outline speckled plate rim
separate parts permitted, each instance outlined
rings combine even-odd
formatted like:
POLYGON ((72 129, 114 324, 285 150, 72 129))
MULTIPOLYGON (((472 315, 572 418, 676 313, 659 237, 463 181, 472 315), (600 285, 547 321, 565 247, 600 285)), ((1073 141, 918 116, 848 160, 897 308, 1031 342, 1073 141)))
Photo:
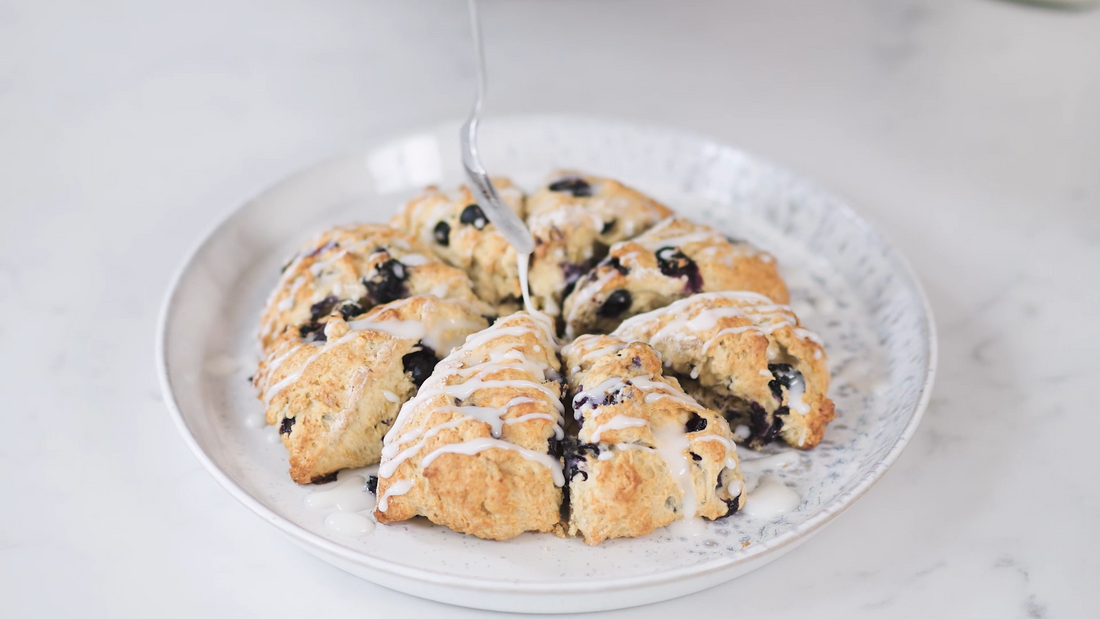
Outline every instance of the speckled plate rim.
MULTIPOLYGON (((524 115, 495 118, 500 121, 521 122, 599 123, 640 132, 662 132, 698 142, 701 147, 732 150, 784 173, 819 195, 831 198, 830 206, 882 245, 887 256, 896 262, 920 302, 920 311, 928 337, 925 343, 928 363, 917 401, 909 420, 892 446, 853 489, 836 497, 815 516, 771 540, 757 544, 734 556, 661 573, 622 578, 591 578, 583 581, 545 582, 475 579, 411 566, 366 555, 330 541, 295 524, 261 503, 234 481, 205 451, 192 433, 175 398, 167 356, 169 323, 182 280, 218 231, 250 203, 261 201, 332 163, 373 150, 365 148, 328 158, 283 179, 225 214, 195 244, 173 276, 159 312, 155 344, 155 359, 161 391, 172 419, 188 447, 206 470, 227 492, 263 519, 301 544, 350 563, 424 583, 473 591, 517 593, 587 593, 624 590, 697 578, 760 559, 763 554, 781 554, 782 550, 807 538, 833 520, 868 491, 899 457, 918 427, 929 401, 936 371, 938 356, 937 334, 931 306, 916 274, 907 260, 881 232, 833 194, 812 181, 742 149, 691 132, 665 127, 642 125, 606 118, 563 115, 524 115)), ((426 132, 414 130, 376 141, 378 147, 426 132)), ((433 133, 457 123, 448 123, 427 129, 433 133)))

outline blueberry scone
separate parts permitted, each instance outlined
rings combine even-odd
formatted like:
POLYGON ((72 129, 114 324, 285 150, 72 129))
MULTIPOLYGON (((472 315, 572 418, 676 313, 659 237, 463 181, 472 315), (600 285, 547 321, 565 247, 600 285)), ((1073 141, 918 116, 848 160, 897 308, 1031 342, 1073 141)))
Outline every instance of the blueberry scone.
POLYGON ((582 535, 588 544, 597 544, 609 538, 642 536, 678 520, 701 516, 713 520, 731 515, 743 506, 746 496, 735 447, 727 421, 686 395, 675 378, 663 376, 661 359, 651 347, 641 342, 629 343, 609 335, 584 335, 563 349, 574 418, 579 425, 576 443, 566 443, 565 452, 570 504, 569 533, 582 535))
POLYGON ((756 293, 742 292, 701 293, 675 302, 663 308, 635 316, 623 322, 612 334, 624 340, 646 342, 659 352, 666 366, 681 377, 685 390, 702 404, 725 415, 737 438, 755 449, 780 437, 790 445, 805 449, 815 447, 822 439, 825 425, 835 417, 833 402, 826 396, 830 379, 822 343, 816 335, 802 327, 791 309, 756 293))
MULTIPOLYGON (((366 224, 335 227, 321 233, 305 244, 284 269, 280 282, 269 298, 261 319, 260 340, 265 351, 288 330, 295 329, 318 331, 322 326, 322 320, 335 309, 347 317, 360 314, 373 307, 418 294, 432 294, 438 297, 478 302, 469 279, 463 271, 445 264, 418 241, 384 225, 366 224)), ((483 304, 482 313, 489 315, 495 312, 483 304)))
POLYGON ((535 247, 530 270, 530 292, 536 305, 555 316, 560 315, 560 304, 578 278, 599 261, 613 244, 641 233, 672 213, 669 209, 651 198, 614 180, 572 173, 558 173, 549 184, 527 199, 527 224, 535 240, 535 247))
MULTIPOLYGON (((430 248, 448 264, 465 271, 473 282, 475 292, 484 301, 500 309, 502 315, 517 311, 522 305, 515 248, 484 214, 467 186, 463 185, 447 193, 435 187, 428 187, 422 194, 405 204, 391 221, 390 225, 416 238, 424 245, 430 248)), ((502 200, 522 219, 525 214, 524 194, 506 178, 494 178, 493 182, 502 200)))
POLYGON ((491 328, 469 337, 464 345, 442 361, 414 398, 405 404, 385 440, 376 489, 378 500, 375 515, 379 522, 389 523, 421 516, 454 530, 486 539, 506 540, 526 531, 552 532, 560 529, 563 477, 561 460, 556 450, 563 435, 560 369, 551 323, 547 317, 520 312, 497 320, 491 328))
POLYGON ((746 242, 730 240, 710 227, 693 223, 684 218, 673 217, 663 221, 639 236, 613 245, 608 255, 592 270, 580 278, 564 303, 563 313, 567 339, 586 333, 607 333, 628 317, 658 308, 695 293, 742 290, 760 293, 781 304, 788 303, 789 295, 773 257, 746 242))
POLYGON ((337 310, 318 320, 319 329, 309 331, 285 330, 272 344, 253 379, 266 409, 266 422, 276 426, 289 453, 291 479, 302 484, 324 480, 344 468, 365 466, 379 461, 384 436, 403 402, 415 395, 418 386, 430 375, 439 359, 471 334, 488 326, 478 307, 465 300, 445 300, 428 294, 390 302, 355 317, 337 310))

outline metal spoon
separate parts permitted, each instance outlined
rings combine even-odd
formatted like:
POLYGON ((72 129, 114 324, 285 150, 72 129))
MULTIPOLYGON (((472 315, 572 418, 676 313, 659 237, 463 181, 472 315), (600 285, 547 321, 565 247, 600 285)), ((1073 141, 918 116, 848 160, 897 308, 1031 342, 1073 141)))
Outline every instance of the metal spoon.
POLYGON ((518 255, 526 256, 534 251, 534 243, 533 238, 524 223, 500 198, 479 158, 477 143, 477 131, 486 85, 484 54, 476 0, 468 0, 469 11, 475 47, 477 70, 477 97, 472 113, 462 127, 460 133, 463 166, 478 205, 491 222, 495 224, 516 249, 518 255))

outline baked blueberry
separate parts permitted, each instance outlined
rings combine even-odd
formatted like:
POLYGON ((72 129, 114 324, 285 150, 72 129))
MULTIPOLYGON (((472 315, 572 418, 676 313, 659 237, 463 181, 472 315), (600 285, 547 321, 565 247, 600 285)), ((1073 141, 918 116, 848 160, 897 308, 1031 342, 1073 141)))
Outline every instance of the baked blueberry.
POLYGON ((325 323, 315 322, 311 322, 301 325, 299 328, 300 337, 304 340, 311 343, 316 342, 327 342, 327 337, 325 330, 325 323))
POLYGON ((443 246, 449 246, 450 225, 445 221, 439 221, 433 229, 433 235, 435 242, 443 246))
POLYGON ((591 185, 580 177, 573 176, 563 178, 551 183, 548 187, 551 191, 571 193, 575 197, 589 197, 593 195, 592 189, 591 185))
POLYGON ((377 494, 378 477, 375 475, 371 475, 367 478, 365 486, 366 490, 372 494, 377 494))
POLYGON ((788 364, 782 363, 778 364, 769 364, 768 369, 775 378, 769 382, 769 387, 777 400, 782 400, 782 387, 787 387, 789 392, 793 385, 804 384, 804 379, 801 373, 788 364))
POLYGON ((469 204, 462 212, 460 216, 460 223, 467 225, 473 225, 476 229, 481 230, 485 228, 488 223, 488 220, 481 209, 477 204, 469 204))
POLYGON ((706 429, 707 425, 706 419, 693 412, 686 425, 686 431, 690 433, 693 432, 698 432, 706 429))
POLYGON ((415 385, 418 389, 431 374, 438 363, 439 359, 433 349, 420 342, 418 342, 419 349, 405 355, 402 359, 404 370, 410 374, 415 385))
POLYGON ((293 417, 284 417, 280 424, 279 433, 288 435, 291 434, 293 426, 294 426, 297 420, 293 417))
POLYGON ((404 282, 407 277, 407 272, 404 264, 395 259, 390 259, 377 265, 374 272, 369 278, 365 278, 363 283, 367 287, 370 298, 377 304, 388 303, 406 296, 407 290, 404 282))
POLYGON ((687 277, 687 292, 696 293, 702 290, 703 283, 697 264, 675 247, 665 247, 657 250, 656 255, 658 265, 662 273, 669 277, 687 277))
POLYGON ((361 303, 349 301, 345 301, 339 306, 338 310, 345 321, 349 321, 356 316, 362 314, 365 310, 361 303))
POLYGON ((338 475, 338 471, 333 471, 331 473, 315 477, 310 480, 310 484, 324 484, 332 482, 337 480, 338 475))
POLYGON ((311 319, 316 322, 320 319, 329 315, 339 300, 337 296, 331 295, 311 306, 311 319))
POLYGON ((606 235, 613 229, 617 222, 617 219, 611 219, 603 224, 601 230, 601 234, 606 235))
POLYGON ((632 298, 630 292, 624 289, 620 289, 612 292, 600 307, 596 311, 597 316, 604 318, 615 318, 621 315, 629 309, 632 303, 632 298))

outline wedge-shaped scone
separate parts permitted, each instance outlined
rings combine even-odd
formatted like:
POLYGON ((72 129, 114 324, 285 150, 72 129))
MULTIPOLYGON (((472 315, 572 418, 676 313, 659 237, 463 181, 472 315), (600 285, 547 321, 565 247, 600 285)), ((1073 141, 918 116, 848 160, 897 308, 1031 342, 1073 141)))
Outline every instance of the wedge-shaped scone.
POLYGON ((757 448, 780 437, 792 446, 808 449, 822 441, 825 425, 835 417, 833 402, 826 396, 830 378, 822 343, 816 335, 800 326, 798 319, 788 306, 777 304, 764 296, 748 292, 718 292, 694 295, 663 308, 633 317, 622 323, 612 334, 627 341, 637 340, 648 343, 660 353, 667 367, 680 376, 685 390, 704 405, 725 415, 738 440, 757 448))
POLYGON ((287 330, 272 345, 253 379, 265 406, 267 423, 276 425, 289 454, 291 479, 302 484, 326 479, 341 469, 359 467, 378 462, 384 437, 403 403, 413 396, 439 360, 468 336, 488 326, 477 307, 464 300, 443 300, 429 294, 395 301, 346 320, 338 310, 320 320, 321 328, 303 337, 297 330, 287 330))
POLYGON ((491 328, 469 337, 464 345, 441 362, 414 399, 405 404, 387 437, 378 477, 376 519, 384 524, 419 516, 457 531, 487 539, 506 540, 525 531, 551 532, 559 528, 564 479, 557 449, 563 434, 560 371, 550 319, 522 312, 498 319, 491 328))
MULTIPOLYGON (((447 263, 466 272, 473 282, 475 292, 481 299, 499 309, 502 315, 517 311, 522 305, 515 249, 480 209, 468 187, 464 185, 445 193, 433 185, 404 205, 391 221, 390 225, 416 238, 425 246, 430 248, 447 263)), ((525 200, 522 191, 505 178, 494 178, 493 182, 502 200, 522 219, 525 215, 525 200)))
POLYGON ((569 533, 582 534, 587 544, 597 544, 609 538, 642 536, 678 520, 699 517, 715 519, 734 514, 745 502, 744 485, 728 423, 718 414, 703 407, 683 392, 675 378, 663 376, 661 360, 652 348, 641 342, 628 343, 611 336, 585 335, 563 348, 563 359, 569 370, 569 383, 574 417, 580 426, 576 442, 567 443, 565 453, 570 502, 569 533))
POLYGON ((649 197, 614 180, 567 172, 557 172, 546 186, 528 198, 527 206, 528 214, 527 223, 535 240, 535 251, 531 260, 530 287, 534 303, 552 315, 560 315, 562 301, 578 278, 589 270, 606 255, 609 247, 617 242, 635 236, 672 214, 668 208, 649 197))
MULTIPOLYGON (((384 225, 363 224, 337 227, 324 231, 306 243, 286 266, 277 286, 269 298, 261 319, 260 340, 265 351, 288 329, 301 329, 308 333, 320 331, 323 320, 335 309, 347 317, 358 315, 378 305, 420 294, 478 302, 469 279, 463 271, 447 265, 416 240, 384 225)), ((482 314, 489 315, 494 311, 483 304, 482 314)))
POLYGON ((585 333, 608 333, 626 318, 658 308, 695 293, 743 290, 760 293, 779 303, 787 303, 789 299, 787 288, 779 274, 774 257, 743 241, 732 241, 710 227, 693 223, 683 218, 672 216, 635 238, 615 244, 608 255, 592 270, 578 280, 574 289, 564 303, 565 334, 568 340, 585 333))

